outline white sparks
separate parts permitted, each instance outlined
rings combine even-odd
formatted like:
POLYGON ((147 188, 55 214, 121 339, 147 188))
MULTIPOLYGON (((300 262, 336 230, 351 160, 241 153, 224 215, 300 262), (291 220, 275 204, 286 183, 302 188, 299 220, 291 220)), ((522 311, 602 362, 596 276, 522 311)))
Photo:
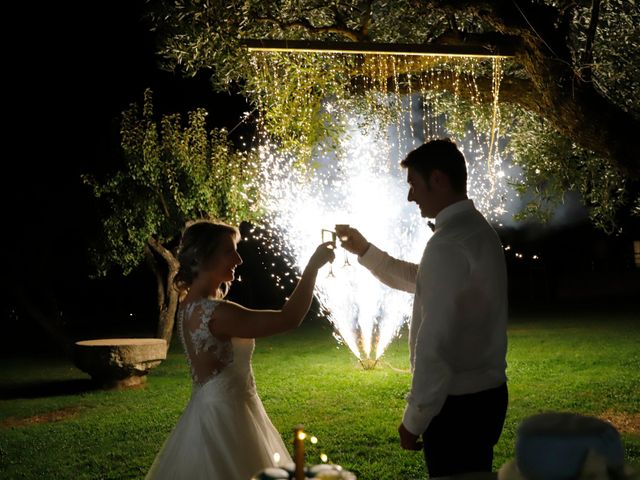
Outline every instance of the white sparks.
MULTIPOLYGON (((325 112, 347 129, 339 139, 337 149, 318 143, 311 158, 317 169, 301 165, 293 155, 284 151, 259 128, 257 152, 260 160, 260 171, 254 186, 261 196, 259 203, 266 213, 267 234, 259 238, 264 247, 293 260, 291 267, 301 270, 322 239, 321 230, 334 230, 335 224, 349 224, 358 229, 373 243, 395 257, 417 263, 431 234, 416 205, 407 203, 406 172, 398 164, 409 151, 430 139, 446 136, 437 97, 432 95, 428 85, 439 76, 437 67, 418 80, 422 89, 406 95, 386 90, 389 75, 395 76, 393 85, 399 86, 398 70, 410 71, 407 58, 398 60, 390 56, 391 63, 386 59, 375 59, 364 72, 373 86, 382 90, 369 92, 369 104, 374 110, 398 112, 385 124, 370 122, 364 131, 362 119, 352 113, 348 98, 339 97, 323 100, 325 112), (421 116, 422 124, 413 124, 421 116), (393 73, 386 69, 391 64, 393 73)), ((343 249, 337 248, 334 264, 324 268, 318 277, 316 292, 336 331, 334 336, 361 360, 377 361, 411 314, 412 295, 385 287, 343 249)), ((464 138, 455 139, 467 159, 469 195, 481 212, 494 221, 505 214, 507 174, 498 150, 499 112, 497 105, 498 82, 494 79, 494 109, 490 131, 481 135, 475 128, 466 129, 464 138)), ((280 74, 275 68, 260 83, 266 96, 280 74)), ((439 59, 455 72, 460 82, 462 66, 439 59)), ((266 55, 259 58, 266 63, 255 70, 261 76, 270 69, 266 55)), ((271 274, 282 290, 285 279, 271 274)), ((494 65, 494 77, 501 76, 501 70, 494 65)), ((476 97, 477 86, 466 85, 476 97)), ((309 95, 301 89, 299 95, 309 95)), ((458 109, 457 98, 453 108, 458 109)))

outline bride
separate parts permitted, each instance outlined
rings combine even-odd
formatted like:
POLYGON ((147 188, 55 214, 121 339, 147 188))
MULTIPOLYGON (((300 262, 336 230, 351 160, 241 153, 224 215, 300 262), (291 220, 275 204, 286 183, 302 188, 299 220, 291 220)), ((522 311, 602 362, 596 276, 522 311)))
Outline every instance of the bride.
POLYGON ((177 314, 177 328, 190 368, 193 383, 191 399, 154 461, 145 479, 209 479, 247 480, 257 471, 274 465, 274 453, 285 463, 292 462, 279 434, 268 417, 256 392, 251 362, 255 338, 276 334, 299 326, 310 307, 318 269, 334 258, 331 242, 320 245, 311 258, 292 294, 281 310, 252 310, 223 299, 234 276, 234 269, 243 262, 236 249, 240 234, 236 228, 223 224, 199 220, 184 231, 178 255, 180 268, 174 282, 183 295, 177 314))

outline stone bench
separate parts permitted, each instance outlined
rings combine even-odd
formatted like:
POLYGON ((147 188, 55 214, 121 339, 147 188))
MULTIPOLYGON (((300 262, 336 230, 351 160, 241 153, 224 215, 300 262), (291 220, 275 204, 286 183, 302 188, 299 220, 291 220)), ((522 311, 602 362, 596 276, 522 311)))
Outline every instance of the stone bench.
POLYGON ((157 338, 112 338, 108 339, 85 340, 76 342, 74 346, 73 360, 76 366, 83 371, 89 374, 98 385, 104 388, 127 388, 142 385, 146 380, 146 376, 149 371, 160 364, 162 360, 166 359, 166 340, 157 338))

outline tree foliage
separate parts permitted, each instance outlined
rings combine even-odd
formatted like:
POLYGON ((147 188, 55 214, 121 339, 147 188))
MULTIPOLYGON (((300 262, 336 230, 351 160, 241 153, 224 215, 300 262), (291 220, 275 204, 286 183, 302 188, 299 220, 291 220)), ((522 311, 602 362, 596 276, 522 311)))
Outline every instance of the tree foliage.
MULTIPOLYGON (((638 187, 640 176, 640 147, 634 137, 640 129, 640 9, 635 0, 481 0, 427 1, 345 0, 322 2, 315 0, 217 0, 197 1, 151 2, 149 15, 160 39, 159 50, 167 67, 190 75, 202 69, 210 70, 215 87, 225 90, 237 84, 256 105, 264 93, 251 80, 254 66, 241 41, 248 38, 309 39, 494 46, 509 45, 516 54, 506 65, 500 94, 504 112, 503 133, 509 141, 508 151, 525 172, 521 189, 531 188, 538 200, 524 212, 542 213, 537 207, 560 201, 568 189, 580 191, 596 224, 610 231, 619 216, 639 212, 638 187)), ((324 136, 327 123, 320 116, 319 102, 337 91, 336 84, 347 80, 333 77, 329 68, 319 65, 302 74, 306 85, 313 85, 315 104, 307 106, 307 119, 290 114, 286 101, 295 91, 296 84, 271 85, 273 104, 262 106, 273 134, 309 144, 324 136)))
POLYGON ((337 102, 345 96, 345 86, 350 81, 346 72, 349 67, 343 60, 325 56, 313 62, 308 62, 299 55, 270 55, 269 68, 265 68, 254 59, 253 69, 260 71, 248 76, 244 83, 246 92, 256 101, 261 112, 261 127, 277 141, 281 149, 287 152, 303 163, 310 160, 313 148, 319 144, 331 142, 336 146, 339 135, 342 131, 339 123, 335 122, 330 113, 323 106, 323 99, 332 98, 337 102))
POLYGON ((551 218, 554 206, 563 202, 567 192, 572 191, 580 193, 594 223, 607 232, 615 232, 619 213, 630 201, 626 188, 627 180, 614 165, 572 142, 569 138, 558 134, 548 122, 526 111, 520 111, 515 116, 509 132, 510 141, 507 145, 507 152, 512 152, 515 163, 523 168, 523 181, 516 183, 515 188, 524 197, 528 194, 533 194, 533 198, 515 218, 522 219, 533 217, 546 222, 551 218))
POLYGON ((93 253, 98 272, 104 275, 111 265, 118 265, 127 273, 140 264, 151 241, 157 246, 174 246, 187 221, 196 218, 213 218, 235 223, 253 218, 257 213, 251 200, 254 193, 246 190, 253 166, 249 154, 235 150, 229 141, 225 130, 208 130, 206 123, 207 112, 202 109, 190 112, 185 122, 179 114, 164 115, 158 120, 154 114, 151 90, 146 90, 143 106, 133 105, 122 114, 120 134, 124 165, 104 180, 88 176, 84 179, 93 188, 94 194, 105 203, 108 213, 102 218, 104 234, 101 248, 93 253))
POLYGON ((122 167, 113 171, 104 180, 85 175, 84 181, 91 186, 96 197, 101 199, 108 212, 102 217, 103 237, 92 255, 98 274, 103 276, 112 266, 118 266, 127 274, 145 260, 156 277, 159 316, 157 336, 170 344, 178 302, 178 292, 172 285, 179 266, 174 253, 183 228, 188 221, 198 218, 218 219, 237 224, 242 220, 253 220, 259 213, 253 201, 255 192, 250 191, 255 163, 250 154, 234 149, 229 140, 226 130, 209 130, 206 123, 207 111, 200 109, 190 112, 185 120, 178 114, 163 115, 158 119, 154 113, 151 90, 146 90, 142 107, 134 104, 122 114, 120 131, 122 152, 122 167))

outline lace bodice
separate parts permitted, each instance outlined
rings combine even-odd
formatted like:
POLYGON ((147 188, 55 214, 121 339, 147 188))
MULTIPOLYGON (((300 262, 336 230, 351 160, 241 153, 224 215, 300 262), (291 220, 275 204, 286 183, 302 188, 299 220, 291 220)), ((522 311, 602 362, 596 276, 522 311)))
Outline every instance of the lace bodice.
POLYGON ((251 365, 251 358, 254 347, 254 339, 222 338, 214 336, 209 329, 210 322, 214 320, 214 311, 222 301, 210 298, 203 298, 180 305, 178 313, 178 330, 190 369, 194 388, 199 387, 213 379, 221 377, 225 390, 230 389, 243 392, 255 392, 255 387, 251 365))

